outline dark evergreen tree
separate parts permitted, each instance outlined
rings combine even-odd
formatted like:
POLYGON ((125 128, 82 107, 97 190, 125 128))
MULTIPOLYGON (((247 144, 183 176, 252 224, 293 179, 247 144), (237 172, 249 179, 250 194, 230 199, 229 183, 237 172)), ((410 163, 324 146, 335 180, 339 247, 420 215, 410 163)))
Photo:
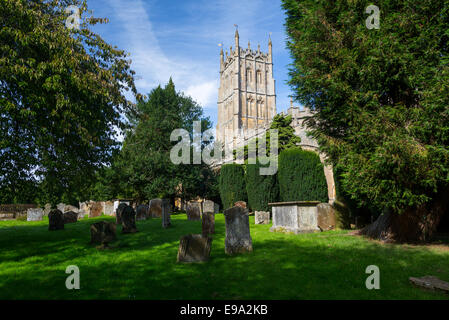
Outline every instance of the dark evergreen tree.
POLYGON ((238 164, 226 164, 221 167, 220 171, 219 182, 219 189, 222 202, 224 209, 227 209, 234 206, 234 203, 238 201, 247 201, 247 196, 245 182, 245 175, 243 166, 238 164))

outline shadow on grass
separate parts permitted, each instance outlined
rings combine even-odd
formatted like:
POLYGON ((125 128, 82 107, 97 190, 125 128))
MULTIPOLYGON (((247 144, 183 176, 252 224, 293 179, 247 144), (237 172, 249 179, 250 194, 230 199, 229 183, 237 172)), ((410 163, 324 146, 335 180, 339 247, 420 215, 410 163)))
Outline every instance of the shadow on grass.
POLYGON ((250 218, 254 252, 235 256, 227 256, 224 251, 225 226, 223 216, 218 214, 210 262, 198 264, 177 264, 176 259, 180 237, 186 234, 201 232, 201 221, 187 221, 185 215, 173 216, 172 227, 163 230, 160 218, 137 222, 138 233, 121 235, 121 227, 116 228, 118 239, 112 250, 99 250, 88 244, 90 238, 89 225, 100 220, 114 221, 110 218, 102 217, 67 225, 65 231, 49 232, 46 226, 18 226, 13 229, 0 227, 0 298, 5 299, 447 299, 446 295, 418 290, 409 284, 408 276, 438 275, 442 280, 449 281, 449 253, 436 251, 423 247, 407 247, 396 245, 382 245, 359 237, 347 236, 342 232, 329 232, 307 235, 289 235, 268 232, 270 225, 254 225, 254 217, 250 218), (65 268, 71 264, 79 266, 81 274, 81 290, 66 290, 65 285, 65 268), (378 265, 381 272, 381 290, 367 290, 365 286, 366 275, 365 270, 368 265, 378 265))

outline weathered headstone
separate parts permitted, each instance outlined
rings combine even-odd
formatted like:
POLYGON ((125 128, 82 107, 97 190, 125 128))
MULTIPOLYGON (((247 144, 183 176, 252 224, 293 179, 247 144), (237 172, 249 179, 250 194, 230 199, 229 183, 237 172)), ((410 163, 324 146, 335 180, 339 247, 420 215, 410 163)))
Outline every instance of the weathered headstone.
POLYGON ((210 200, 205 200, 202 204, 203 209, 202 212, 209 212, 218 213, 219 211, 219 205, 210 200))
POLYGON ((259 211, 255 211, 255 224, 269 224, 270 222, 270 212, 259 211))
POLYGON ((61 203, 57 204, 57 209, 59 210, 63 213, 65 210, 65 205, 64 203, 61 203))
POLYGON ((239 206, 235 206, 224 211, 225 219, 226 230, 225 247, 225 252, 228 254, 234 254, 239 253, 250 252, 253 250, 252 245, 252 239, 250 233, 248 210, 243 208, 239 206))
POLYGON ((64 224, 70 223, 74 223, 78 221, 78 213, 73 211, 68 211, 70 212, 64 212, 63 215, 64 220, 64 224))
POLYGON ((170 201, 167 199, 163 199, 162 202, 162 224, 163 228, 167 228, 167 227, 171 226, 170 209, 170 201))
POLYGON ((126 208, 128 205, 125 203, 120 203, 116 211, 116 224, 122 224, 122 222, 121 215, 125 207, 126 208))
POLYGON ((87 216, 88 218, 90 209, 89 207, 89 203, 87 202, 80 202, 79 205, 79 216, 77 216, 81 219, 87 216))
POLYGON ((52 231, 64 229, 64 219, 63 214, 60 210, 56 209, 51 211, 50 212, 48 216, 49 220, 49 230, 52 231))
POLYGON ((296 234, 301 233, 306 233, 319 232, 317 217, 317 205, 321 202, 315 201, 294 201, 292 202, 287 202, 269 203, 272 208, 272 222, 273 224, 269 231, 278 232, 291 232, 296 234))
POLYGON ((201 220, 201 203, 195 201, 191 201, 187 204, 187 208, 186 212, 188 220, 195 221, 201 220))
POLYGON ((234 206, 238 206, 243 208, 246 209, 247 207, 247 203, 244 201, 238 201, 236 202, 235 202, 234 206))
POLYGON ((113 223, 102 221, 101 221, 91 225, 90 229, 91 235, 91 243, 94 244, 100 244, 107 248, 108 244, 116 239, 116 225, 113 223))
POLYGON ((63 212, 62 210, 63 213, 71 211, 74 212, 79 212, 79 209, 77 207, 70 205, 65 205, 64 208, 63 212))
POLYGON ((149 204, 150 210, 150 214, 152 218, 158 218, 162 217, 162 200, 160 199, 152 199, 149 204))
POLYGON ((40 208, 29 208, 31 209, 27 209, 27 221, 41 221, 43 217, 44 213, 44 211, 40 208))
POLYGON ((105 215, 112 216, 114 215, 114 202, 112 201, 107 201, 103 202, 103 212, 105 215))
POLYGON ((336 225, 335 211, 333 207, 328 203, 321 203, 317 205, 317 209, 318 216, 317 220, 318 222, 318 227, 319 227, 321 231, 328 231, 334 229, 336 225))
POLYGON ((149 218, 149 206, 147 205, 139 205, 136 210, 136 220, 145 220, 149 218))
POLYGON ((126 206, 121 213, 122 227, 122 233, 134 233, 138 231, 136 225, 136 213, 134 209, 130 206, 126 206))
POLYGON ((202 232, 203 236, 206 236, 210 234, 214 234, 215 232, 215 213, 213 212, 204 212, 202 216, 202 232))
POLYGON ((44 208, 44 216, 48 216, 49 212, 50 214, 51 208, 51 204, 47 203, 44 208))
POLYGON ((190 262, 188 263, 197 262, 204 262, 209 260, 211 250, 212 238, 203 236, 198 234, 192 234, 184 236, 180 239, 180 243, 178 251, 177 260, 179 262, 190 262))
POLYGON ((90 206, 89 218, 97 217, 101 216, 101 215, 103 211, 103 203, 101 202, 92 202, 91 201, 90 206))

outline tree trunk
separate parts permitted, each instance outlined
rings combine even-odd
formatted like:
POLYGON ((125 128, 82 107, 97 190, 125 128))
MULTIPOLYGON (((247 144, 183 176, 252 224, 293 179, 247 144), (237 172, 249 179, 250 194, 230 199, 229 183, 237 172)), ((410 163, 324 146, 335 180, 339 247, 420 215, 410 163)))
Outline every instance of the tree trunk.
POLYGON ((376 221, 359 231, 359 235, 365 235, 371 238, 381 240, 387 242, 421 242, 430 240, 436 231, 441 219, 448 209, 449 201, 449 189, 447 188, 437 195, 432 202, 417 208, 408 208, 403 213, 399 214, 391 212, 384 213, 378 217, 376 221))

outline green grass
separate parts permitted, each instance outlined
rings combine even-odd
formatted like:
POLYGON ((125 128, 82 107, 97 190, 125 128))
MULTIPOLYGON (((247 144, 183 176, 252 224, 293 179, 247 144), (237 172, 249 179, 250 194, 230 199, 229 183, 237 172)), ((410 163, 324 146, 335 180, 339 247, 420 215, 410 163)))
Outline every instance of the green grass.
POLYGON ((225 224, 223 214, 216 215, 216 234, 213 241, 210 261, 202 264, 176 264, 179 240, 182 235, 201 232, 201 221, 187 221, 185 214, 171 216, 173 227, 163 230, 160 218, 137 222, 139 233, 122 235, 121 226, 117 228, 118 239, 110 250, 99 250, 89 244, 90 236, 89 228, 92 223, 102 220, 115 221, 110 217, 81 220, 77 223, 65 225, 65 230, 51 232, 47 230, 48 220, 37 222, 11 221, 0 222, 0 299, 448 299, 448 295, 419 289, 412 286, 407 279, 412 276, 434 275, 449 282, 449 247, 444 245, 440 247, 399 245, 387 245, 354 236, 347 235, 347 231, 333 231, 316 234, 296 235, 269 232, 270 225, 254 225, 254 217, 250 217, 251 231, 254 252, 231 257, 224 253, 225 224), (68 265, 76 265, 80 268, 81 290, 67 290, 65 286, 66 275, 65 270, 68 265), (367 265, 377 265, 380 269, 381 290, 367 290, 365 285, 367 265))

